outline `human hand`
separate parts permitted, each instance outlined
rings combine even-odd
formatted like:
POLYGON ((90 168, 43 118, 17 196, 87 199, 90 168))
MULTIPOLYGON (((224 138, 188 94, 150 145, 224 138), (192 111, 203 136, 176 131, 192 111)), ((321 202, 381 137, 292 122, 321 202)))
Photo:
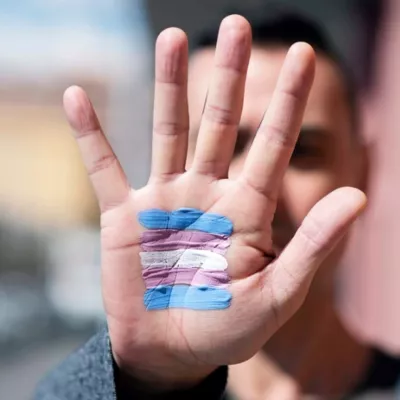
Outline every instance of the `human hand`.
POLYGON ((66 91, 64 101, 67 116, 76 133, 76 138, 98 199, 101 213, 103 296, 114 357, 119 366, 144 382, 161 389, 195 384, 220 365, 239 363, 253 356, 302 304, 318 266, 344 234, 365 205, 365 196, 354 188, 343 188, 335 191, 316 204, 282 254, 273 258, 271 224, 275 211, 280 184, 298 136, 307 99, 314 76, 315 56, 311 47, 303 43, 296 44, 289 50, 272 99, 249 153, 242 172, 237 179, 228 179, 228 169, 233 152, 241 113, 246 75, 251 49, 251 30, 247 21, 238 16, 230 16, 222 22, 215 57, 215 68, 205 106, 193 163, 186 169, 189 120, 187 102, 188 45, 183 31, 172 28, 162 32, 157 41, 152 170, 147 187, 133 191, 101 128, 93 108, 82 89, 73 87, 66 91), (168 227, 185 228, 186 217, 194 217, 184 233, 166 229, 162 223, 169 215, 154 214, 154 209, 172 211, 190 207, 191 212, 181 210, 169 219, 168 227), (163 254, 140 257, 140 252, 171 249, 163 254), (166 286, 152 291, 158 282, 166 286), (170 253, 184 247, 189 251, 170 253), (209 233, 199 234, 200 229, 209 233))
POLYGON ((230 367, 228 381, 228 389, 235 399, 246 400, 305 400, 301 393, 301 389, 295 380, 281 369, 265 352, 260 351, 250 359, 242 363, 230 367))

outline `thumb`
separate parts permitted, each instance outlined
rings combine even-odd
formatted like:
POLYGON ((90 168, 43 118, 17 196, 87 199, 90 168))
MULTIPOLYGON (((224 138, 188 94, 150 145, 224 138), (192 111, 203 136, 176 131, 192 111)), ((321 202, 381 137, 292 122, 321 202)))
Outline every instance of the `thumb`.
POLYGON ((364 209, 366 205, 366 196, 359 189, 344 187, 334 191, 322 199, 312 208, 293 238, 278 259, 274 262, 271 282, 274 293, 274 298, 277 310, 279 310, 278 323, 283 324, 294 314, 304 301, 315 273, 320 265, 341 239, 348 231, 351 225, 364 209))

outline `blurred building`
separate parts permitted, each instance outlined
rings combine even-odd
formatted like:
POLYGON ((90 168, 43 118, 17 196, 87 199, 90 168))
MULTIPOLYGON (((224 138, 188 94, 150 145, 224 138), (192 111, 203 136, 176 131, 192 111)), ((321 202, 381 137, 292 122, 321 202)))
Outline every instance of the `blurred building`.
POLYGON ((148 66, 151 58, 144 14, 139 0, 25 0, 20 2, 0 1, 0 33, 2 40, 0 55, 0 399, 28 399, 38 379, 55 363, 76 347, 103 318, 100 290, 100 257, 98 223, 98 208, 78 151, 62 109, 62 96, 65 89, 72 84, 80 85, 89 93, 109 138, 131 181, 137 185, 145 182, 149 162, 151 75, 148 66))
MULTIPOLYGON (((0 34, 5 39, 0 55, 0 207, 21 217, 54 225, 89 222, 98 212, 75 145, 72 139, 61 108, 63 91, 71 84, 80 84, 89 92, 104 125, 112 131, 108 133, 113 138, 111 111, 121 107, 120 114, 127 113, 130 104, 121 104, 122 97, 129 103, 129 97, 143 99, 146 95, 137 91, 147 91, 146 86, 132 88, 135 83, 143 81, 141 74, 145 71, 146 45, 143 19, 135 6, 125 1, 100 0, 95 2, 91 0, 68 1, 58 0, 32 0, 21 2, 0 2, 0 34), (130 88, 130 93, 121 93, 121 88, 130 88)), ((122 135, 113 142, 124 140, 122 135)), ((133 134, 131 126, 126 134, 133 134)), ((142 107, 147 110, 147 104, 142 107)))

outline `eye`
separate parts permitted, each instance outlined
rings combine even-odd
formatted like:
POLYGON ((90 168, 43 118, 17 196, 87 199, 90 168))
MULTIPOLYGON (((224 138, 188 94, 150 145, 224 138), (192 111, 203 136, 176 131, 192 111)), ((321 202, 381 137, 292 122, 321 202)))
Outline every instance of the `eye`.
POLYGON ((318 157, 321 156, 321 148, 318 146, 314 144, 308 143, 304 143, 304 141, 300 140, 299 141, 296 145, 293 153, 292 158, 318 157))
POLYGON ((248 129, 244 128, 239 128, 236 142, 234 150, 234 157, 236 157, 240 155, 245 151, 252 141, 253 137, 248 129))
POLYGON ((295 168, 310 169, 322 168, 326 165, 330 158, 330 151, 331 153, 329 142, 324 135, 313 135, 305 133, 306 134, 301 134, 293 152, 290 164, 295 168))

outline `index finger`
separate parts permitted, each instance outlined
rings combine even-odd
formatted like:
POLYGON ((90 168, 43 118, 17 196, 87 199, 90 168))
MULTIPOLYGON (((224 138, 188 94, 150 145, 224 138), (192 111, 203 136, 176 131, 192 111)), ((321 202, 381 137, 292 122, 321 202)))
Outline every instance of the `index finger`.
POLYGON ((130 190, 128 182, 120 164, 100 126, 100 124, 92 105, 87 95, 81 88, 73 86, 66 90, 64 97, 64 107, 69 123, 74 130, 76 139, 86 168, 97 197, 102 212, 117 206, 127 199, 130 190))
POLYGON ((290 48, 283 65, 278 80, 271 102, 261 124, 247 157, 241 177, 246 184, 270 199, 276 200, 281 182, 296 143, 301 126, 304 112, 314 76, 315 68, 315 55, 313 49, 307 43, 297 43, 290 48))

